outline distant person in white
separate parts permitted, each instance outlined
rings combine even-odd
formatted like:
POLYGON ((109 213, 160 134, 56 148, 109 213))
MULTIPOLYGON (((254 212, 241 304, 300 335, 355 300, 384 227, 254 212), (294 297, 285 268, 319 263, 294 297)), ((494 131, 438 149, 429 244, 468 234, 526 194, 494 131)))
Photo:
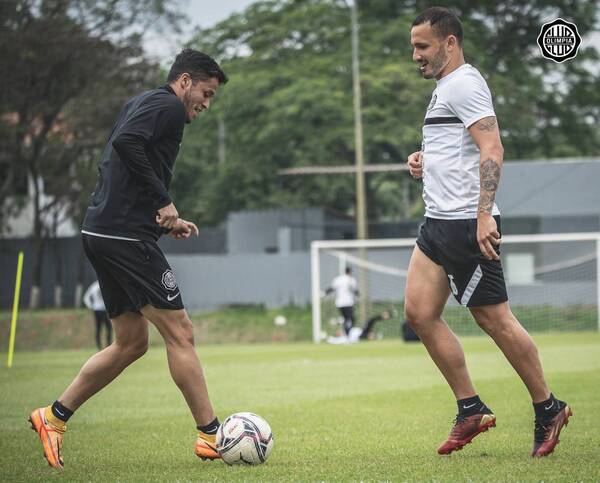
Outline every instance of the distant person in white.
POLYGON ((335 304, 343 318, 343 326, 346 336, 349 334, 354 324, 354 312, 355 296, 358 295, 358 287, 356 279, 351 274, 352 272, 350 267, 347 267, 344 274, 340 275, 333 279, 330 286, 326 291, 326 295, 335 292, 335 304))
POLYGON ((105 307, 104 302, 98 281, 95 281, 89 286, 84 295, 83 300, 86 307, 94 312, 95 320, 95 339, 98 350, 102 350, 101 335, 102 327, 105 327, 106 331, 106 347, 112 343, 112 325, 108 317, 105 307))
POLYGON ((442 318, 443 309, 451 292, 461 305, 468 307, 479 326, 492 337, 525 384, 533 401, 535 416, 535 426, 532 456, 545 456, 554 450, 560 432, 571 413, 569 406, 554 397, 547 386, 536 346, 510 310, 500 256, 501 232, 499 210, 494 203, 503 161, 503 147, 490 91, 482 75, 464 60, 462 25, 457 16, 445 7, 430 7, 414 19, 411 30, 413 57, 424 79, 435 79, 437 83, 424 118, 422 148, 408 157, 409 172, 414 178, 423 180, 423 196, 425 203, 425 222, 422 226, 409 265, 405 295, 406 319, 418 335, 457 398, 458 414, 449 437, 438 449, 439 454, 448 454, 463 447, 479 434, 496 425, 496 416, 480 399, 471 381, 460 342, 442 318))

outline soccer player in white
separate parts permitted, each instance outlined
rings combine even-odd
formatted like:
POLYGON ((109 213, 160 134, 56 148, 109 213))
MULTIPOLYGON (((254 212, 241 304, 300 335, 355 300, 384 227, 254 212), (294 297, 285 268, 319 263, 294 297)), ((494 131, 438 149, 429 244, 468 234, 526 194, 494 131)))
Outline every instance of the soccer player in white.
POLYGON ((407 162, 412 177, 423 180, 423 194, 426 216, 409 264, 405 304, 406 318, 417 333, 453 391, 458 403, 458 414, 448 439, 438 449, 439 454, 448 454, 463 447, 479 434, 496 425, 496 417, 478 396, 469 375, 461 345, 442 317, 443 309, 451 292, 459 303, 467 307, 480 327, 494 340, 525 384, 532 398, 535 414, 534 444, 531 456, 545 456, 554 450, 559 434, 572 412, 566 403, 555 398, 546 384, 536 346, 510 310, 499 253, 501 235, 499 211, 494 201, 503 162, 503 149, 490 91, 483 77, 473 66, 465 63, 462 46, 463 35, 461 21, 448 9, 432 6, 414 20, 411 30, 413 57, 424 79, 435 79, 437 83, 424 119, 422 149, 410 155, 407 162))
POLYGON ((354 312, 353 308, 355 303, 355 296, 358 292, 357 281, 351 274, 351 268, 347 267, 344 274, 342 274, 334 278, 331 284, 331 287, 327 289, 326 294, 333 292, 335 292, 335 304, 343 318, 343 324, 345 335, 348 336, 354 324, 354 312))

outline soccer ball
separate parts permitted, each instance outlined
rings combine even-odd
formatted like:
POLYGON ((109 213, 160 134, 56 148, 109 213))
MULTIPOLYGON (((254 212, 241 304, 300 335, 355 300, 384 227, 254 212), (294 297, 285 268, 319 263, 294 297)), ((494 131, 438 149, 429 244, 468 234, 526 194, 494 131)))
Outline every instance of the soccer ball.
POLYGON ((217 450, 224 462, 230 465, 244 463, 252 465, 264 464, 272 451, 274 442, 272 432, 268 423, 258 415, 248 412, 240 412, 230 416, 222 423, 217 432, 216 440, 217 450))
POLYGON ((274 324, 277 326, 282 326, 286 325, 287 321, 286 317, 282 315, 277 315, 274 319, 274 324))

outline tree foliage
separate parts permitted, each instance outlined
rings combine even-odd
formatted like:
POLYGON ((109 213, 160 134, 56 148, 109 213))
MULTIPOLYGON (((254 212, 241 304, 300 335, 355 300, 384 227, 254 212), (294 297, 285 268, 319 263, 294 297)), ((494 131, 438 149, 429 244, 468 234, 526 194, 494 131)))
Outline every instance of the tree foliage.
MULTIPOLYGON (((349 6, 341 0, 264 0, 251 5, 247 10, 195 35, 191 45, 219 58, 232 80, 214 102, 213 110, 187 131, 176 169, 174 184, 176 200, 180 210, 204 223, 219 223, 230 210, 284 206, 320 205, 351 213, 354 206, 354 179, 351 175, 280 178, 277 171, 287 167, 354 164, 350 26, 349 6), (226 161, 218 163, 218 122, 226 126, 226 161)), ((541 24, 560 16, 575 22, 583 36, 597 27, 598 5, 594 0, 570 1, 440 1, 459 13, 465 27, 465 53, 467 61, 478 67, 487 78, 493 93, 507 159, 592 155, 600 152, 599 118, 600 84, 597 50, 584 45, 575 59, 559 65, 540 57, 536 41, 541 24)), ((429 2, 398 0, 359 0, 361 78, 365 132, 365 155, 368 163, 403 162, 409 153, 420 147, 422 119, 434 84, 421 79, 411 59, 410 24, 418 12, 429 6, 429 2)), ((368 207, 370 220, 397 220, 405 210, 402 206, 402 189, 419 190, 418 185, 401 183, 401 174, 369 174, 368 179, 368 207)))
MULTIPOLYGON (((55 236, 57 217, 72 217, 80 223, 96 178, 96 162, 117 113, 127 98, 157 83, 158 67, 145 61, 140 43, 141 32, 150 26, 175 25, 181 17, 169 2, 148 0, 6 0, 0 3, 0 55, 2 59, 0 94, 0 208, 6 208, 7 201, 26 197, 27 193, 22 191, 24 178, 33 186, 34 236, 37 248, 34 257, 34 287, 39 284, 41 266, 40 261, 44 237, 55 236)), ((0 216, 0 228, 6 227, 0 216)))
POLYGON ((10 197, 21 194, 14 189, 24 184, 17 182, 28 175, 35 189, 36 217, 34 230, 39 236, 48 232, 43 213, 68 200, 76 215, 80 215, 80 198, 88 198, 95 172, 90 176, 91 160, 96 157, 105 140, 117 110, 126 98, 156 82, 157 68, 144 60, 140 44, 140 31, 153 22, 172 24, 178 21, 180 15, 165 8, 164 2, 152 0, 137 1, 129 0, 6 0, 0 5, 0 54, 2 58, 2 69, 0 95, 0 161, 3 175, 0 181, 0 207, 10 197), (48 196, 45 201, 41 199, 41 189, 48 196))

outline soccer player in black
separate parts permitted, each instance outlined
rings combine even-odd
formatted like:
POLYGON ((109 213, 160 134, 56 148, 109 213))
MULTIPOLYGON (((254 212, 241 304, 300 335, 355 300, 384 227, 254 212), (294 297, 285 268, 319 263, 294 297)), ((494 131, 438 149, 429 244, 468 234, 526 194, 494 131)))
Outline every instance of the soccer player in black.
POLYGON ((168 193, 173 167, 182 139, 184 126, 208 108, 219 86, 227 82, 227 76, 210 56, 191 49, 184 49, 176 58, 169 72, 166 85, 143 93, 129 101, 119 114, 99 163, 98 181, 83 223, 82 236, 85 253, 96 271, 107 310, 115 330, 115 342, 89 359, 69 386, 52 405, 34 410, 30 417, 31 426, 40 436, 46 458, 51 466, 62 469, 64 465, 61 453, 62 438, 69 417, 86 401, 114 379, 128 366, 144 354, 148 346, 148 320, 155 325, 165 341, 170 372, 186 401, 195 420, 199 433, 194 453, 205 460, 219 458, 214 442, 219 423, 210 402, 202 369, 195 350, 192 324, 185 309, 175 277, 156 241, 164 233, 181 240, 198 233, 197 225, 181 218, 168 193))

